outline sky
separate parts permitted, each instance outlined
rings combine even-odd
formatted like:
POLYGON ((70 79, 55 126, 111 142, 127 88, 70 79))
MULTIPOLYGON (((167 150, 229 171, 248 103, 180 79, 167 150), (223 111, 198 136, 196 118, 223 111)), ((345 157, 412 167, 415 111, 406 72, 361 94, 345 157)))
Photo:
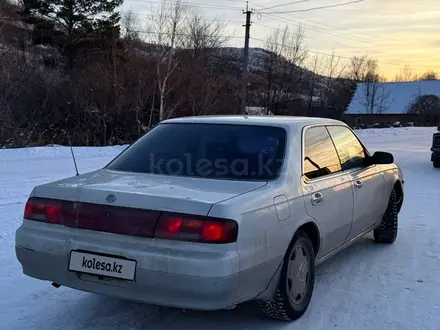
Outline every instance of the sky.
MULTIPOLYGON (((366 0, 344 6, 292 13, 287 12, 345 3, 351 0, 249 0, 249 6, 253 9, 250 47, 263 47, 266 39, 277 30, 287 26, 293 31, 297 29, 299 24, 303 27, 305 35, 305 43, 310 52, 310 58, 319 53, 322 59, 329 59, 329 55, 333 53, 340 57, 341 63, 346 63, 348 59, 354 56, 368 55, 378 61, 380 73, 391 81, 407 64, 415 74, 419 74, 431 69, 440 73, 440 0, 366 0)), ((233 35, 229 45, 242 47, 244 40, 244 29, 242 25, 246 19, 241 10, 245 8, 245 1, 237 0, 181 0, 185 3, 202 12, 206 19, 215 19, 227 23, 227 33, 233 35)), ((131 9, 142 20, 146 20, 152 8, 158 8, 164 0, 125 0, 123 10, 127 11, 131 9)))

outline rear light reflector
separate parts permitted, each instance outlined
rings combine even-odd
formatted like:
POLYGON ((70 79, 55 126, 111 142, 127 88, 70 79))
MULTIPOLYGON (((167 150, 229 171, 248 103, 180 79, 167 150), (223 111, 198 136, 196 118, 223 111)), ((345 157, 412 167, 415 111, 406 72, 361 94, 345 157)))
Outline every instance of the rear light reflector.
POLYGON ((160 215, 160 211, 153 211, 122 207, 107 206, 95 204, 78 203, 78 209, 76 222, 71 224, 66 224, 67 226, 77 228, 99 231, 127 235, 141 237, 152 238, 153 236, 155 226, 160 215))
POLYGON ((238 228, 236 221, 221 219, 213 219, 209 217, 196 217, 184 215, 179 215, 164 213, 159 219, 158 223, 155 230, 154 237, 159 238, 208 243, 222 244, 235 242, 237 238, 238 228))
POLYGON ((158 238, 187 241, 205 243, 222 244, 236 242, 238 233, 238 224, 232 220, 169 213, 165 212, 95 204, 64 201, 50 199, 30 198, 26 204, 24 214, 25 219, 55 224, 64 225, 68 227, 147 238, 158 238))

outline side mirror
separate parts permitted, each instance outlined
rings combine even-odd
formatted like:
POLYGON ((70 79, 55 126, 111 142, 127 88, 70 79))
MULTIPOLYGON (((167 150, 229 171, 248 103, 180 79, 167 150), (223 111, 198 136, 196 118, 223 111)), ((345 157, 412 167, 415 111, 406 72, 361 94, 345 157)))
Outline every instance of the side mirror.
POLYGON ((394 163, 394 156, 390 153, 386 152, 382 152, 378 151, 380 152, 376 152, 370 157, 369 162, 371 164, 390 164, 394 163))

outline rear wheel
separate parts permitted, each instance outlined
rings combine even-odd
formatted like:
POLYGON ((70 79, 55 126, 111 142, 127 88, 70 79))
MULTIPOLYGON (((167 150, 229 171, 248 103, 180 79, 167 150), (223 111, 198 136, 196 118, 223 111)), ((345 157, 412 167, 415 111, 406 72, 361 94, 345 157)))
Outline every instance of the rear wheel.
POLYGON ((392 243, 396 241, 398 230, 398 203, 396 190, 393 187, 389 201, 387 209, 384 215, 381 223, 379 227, 375 229, 373 233, 376 242, 383 243, 392 243))
POLYGON ((314 286, 315 276, 315 255, 312 243, 306 232, 298 231, 295 235, 285 257, 281 272, 280 278, 275 296, 269 301, 260 301, 260 306, 263 313, 267 316, 278 320, 291 321, 295 320, 301 317, 307 309, 311 299, 314 286))
POLYGON ((433 162, 433 167, 436 168, 440 168, 440 161, 438 160, 434 161, 433 162))

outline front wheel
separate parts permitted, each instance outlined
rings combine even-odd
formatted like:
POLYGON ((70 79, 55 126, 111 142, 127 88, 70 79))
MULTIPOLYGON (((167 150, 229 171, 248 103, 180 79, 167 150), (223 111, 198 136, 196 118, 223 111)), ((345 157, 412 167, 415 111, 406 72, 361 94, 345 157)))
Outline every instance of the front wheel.
POLYGON ((440 162, 438 159, 437 161, 433 161, 433 167, 436 168, 440 168, 440 162))
POLYGON ((291 321, 298 319, 304 314, 308 307, 311 300, 315 279, 315 255, 312 243, 306 232, 298 231, 294 237, 284 260, 276 293, 272 300, 259 302, 262 312, 267 316, 278 320, 291 321))

